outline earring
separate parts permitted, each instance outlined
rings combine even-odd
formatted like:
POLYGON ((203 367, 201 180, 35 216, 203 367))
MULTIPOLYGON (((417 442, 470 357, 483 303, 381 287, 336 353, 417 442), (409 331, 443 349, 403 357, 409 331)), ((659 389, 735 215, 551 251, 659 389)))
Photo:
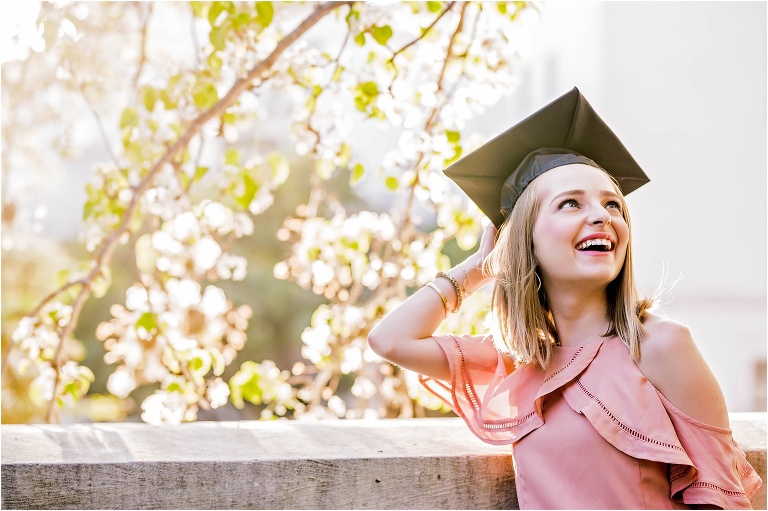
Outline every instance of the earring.
POLYGON ((534 276, 536 280, 537 286, 537 292, 539 292, 541 290, 542 286, 542 282, 538 274, 539 273, 534 273, 534 276))

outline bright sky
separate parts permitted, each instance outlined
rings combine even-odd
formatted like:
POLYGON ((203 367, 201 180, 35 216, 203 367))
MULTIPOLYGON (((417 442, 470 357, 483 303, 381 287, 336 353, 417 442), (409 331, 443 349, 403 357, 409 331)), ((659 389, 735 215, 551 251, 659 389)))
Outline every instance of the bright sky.
POLYGON ((42 29, 35 26, 36 19, 40 10, 41 2, 37 0, 11 0, 3 3, 0 19, 0 63, 15 59, 24 60, 31 49, 36 52, 43 51, 45 44, 42 35, 42 29))

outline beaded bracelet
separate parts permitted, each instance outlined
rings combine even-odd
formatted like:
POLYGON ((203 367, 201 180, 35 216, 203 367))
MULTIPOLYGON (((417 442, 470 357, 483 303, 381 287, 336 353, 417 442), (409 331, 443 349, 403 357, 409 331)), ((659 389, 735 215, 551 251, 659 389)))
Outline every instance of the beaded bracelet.
POLYGON ((445 295, 434 282, 431 282, 426 285, 437 292, 443 302, 444 308, 445 317, 447 317, 448 309, 448 301, 446 296, 445 295))
POLYGON ((459 285, 455 278, 444 272, 438 272, 435 278, 440 277, 445 278, 450 281, 456 293, 457 297, 456 307, 450 312, 454 313, 458 312, 461 306, 463 299, 463 291, 459 285))

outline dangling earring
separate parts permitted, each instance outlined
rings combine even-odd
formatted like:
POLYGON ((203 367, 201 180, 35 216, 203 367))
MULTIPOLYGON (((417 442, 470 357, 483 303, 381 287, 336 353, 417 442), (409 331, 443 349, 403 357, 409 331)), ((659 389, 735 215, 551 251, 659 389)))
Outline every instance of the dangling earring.
POLYGON ((542 287, 542 282, 538 274, 539 273, 534 273, 537 285, 537 292, 541 292, 540 291, 542 287))

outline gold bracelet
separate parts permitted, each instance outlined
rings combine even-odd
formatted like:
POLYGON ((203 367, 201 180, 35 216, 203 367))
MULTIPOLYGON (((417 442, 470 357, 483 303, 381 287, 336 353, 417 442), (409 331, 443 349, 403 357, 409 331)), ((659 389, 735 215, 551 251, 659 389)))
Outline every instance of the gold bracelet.
POLYGON ((458 312, 461 306, 463 299, 463 293, 461 288, 455 278, 444 272, 438 272, 436 277, 441 277, 445 278, 450 281, 456 293, 457 297, 457 302, 455 308, 450 312, 454 313, 458 312))
POLYGON ((445 295, 434 282, 430 282, 426 286, 436 291, 440 297, 443 303, 444 307, 444 317, 447 317, 448 309, 448 301, 446 296, 445 295))

